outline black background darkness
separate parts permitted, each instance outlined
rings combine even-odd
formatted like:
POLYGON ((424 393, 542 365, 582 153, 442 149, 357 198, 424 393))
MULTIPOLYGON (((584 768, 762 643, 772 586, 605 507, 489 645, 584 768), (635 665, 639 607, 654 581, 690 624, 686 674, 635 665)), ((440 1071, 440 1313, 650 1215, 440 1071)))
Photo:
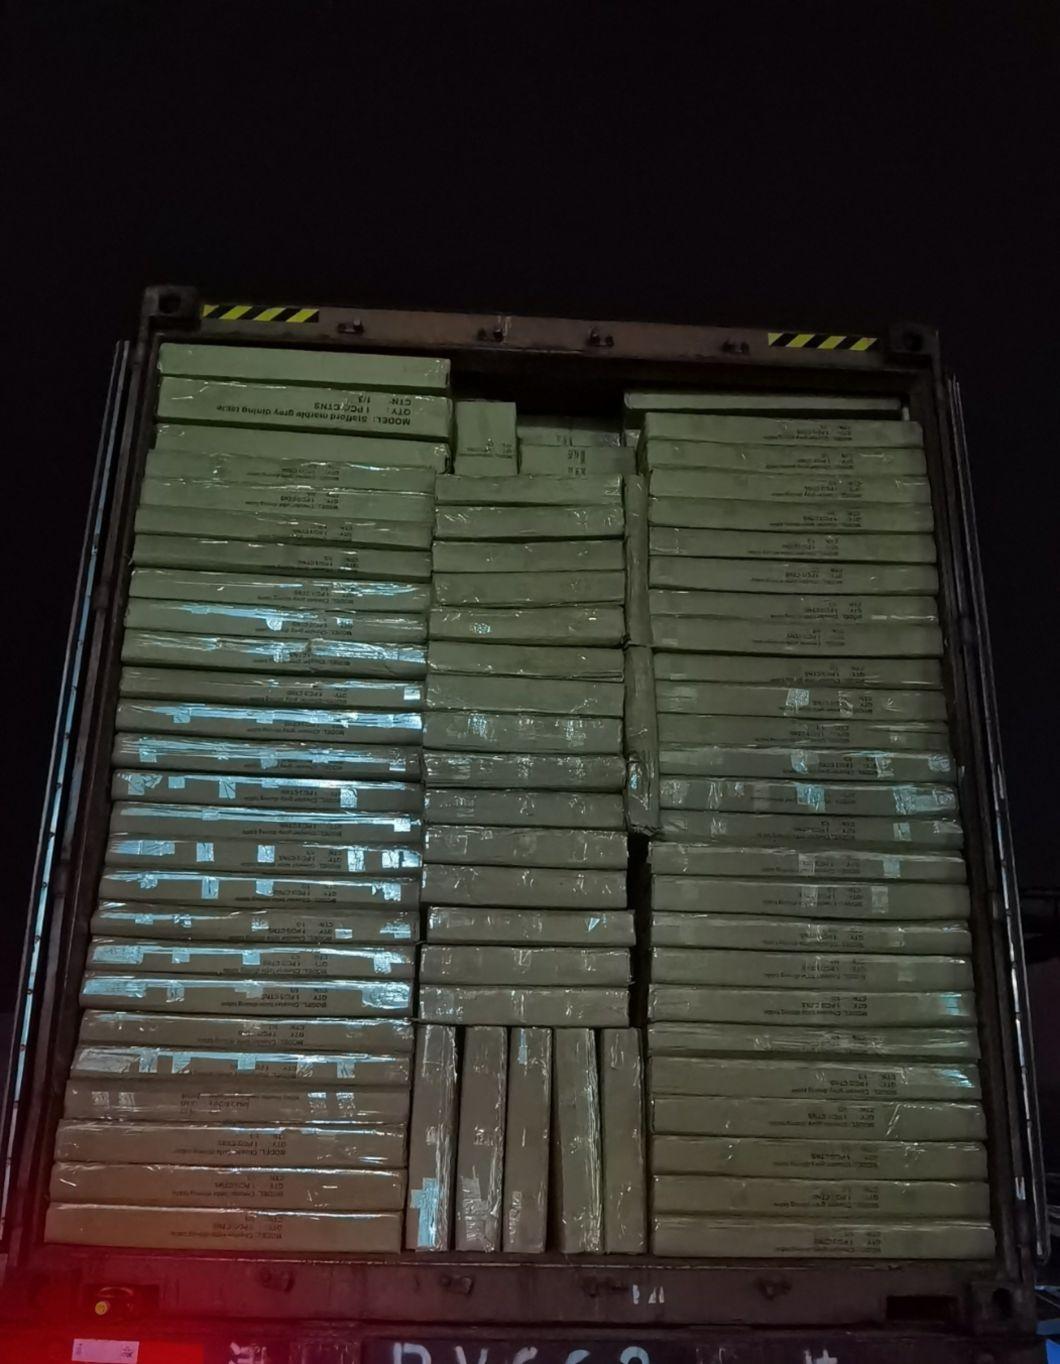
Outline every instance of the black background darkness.
POLYGON ((1059 45, 1056 5, 889 3, 775 5, 503 4, 86 4, 38 3, 13 7, 8 89, 15 168, 6 178, 15 242, 8 251, 3 476, 4 611, 0 639, 5 698, 1 987, 12 989, 91 466, 113 343, 133 332, 139 293, 147 283, 196 283, 213 299, 515 312, 854 331, 912 318, 935 324, 964 387, 1021 882, 1060 884, 1056 657, 1060 299, 1056 280, 1059 45))

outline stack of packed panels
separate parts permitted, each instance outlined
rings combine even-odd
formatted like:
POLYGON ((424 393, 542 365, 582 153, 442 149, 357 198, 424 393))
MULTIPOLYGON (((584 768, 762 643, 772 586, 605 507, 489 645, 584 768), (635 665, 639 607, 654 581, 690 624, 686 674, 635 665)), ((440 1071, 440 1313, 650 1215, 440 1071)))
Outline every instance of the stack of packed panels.
POLYGON ((446 465, 450 410, 447 361, 166 344, 161 350, 157 432, 141 488, 117 708, 110 835, 82 989, 83 1020, 58 1137, 48 1232, 50 1240, 165 1247, 260 1248, 302 1252, 398 1250, 401 1242, 413 1042, 412 1015, 422 852, 422 730, 434 477, 446 465))
POLYGON ((622 480, 618 477, 521 477, 485 478, 439 477, 425 726, 426 824, 423 890, 429 918, 420 964, 419 1016, 434 1023, 614 1027, 627 1022, 633 918, 627 906, 622 747, 624 598, 622 480))
POLYGON ((518 419, 518 446, 519 472, 524 475, 573 478, 624 475, 635 471, 635 437, 630 445, 618 423, 584 417, 540 416, 520 413, 518 419))
POLYGON ((981 1256, 991 1254, 966 875, 942 680, 932 511, 920 429, 905 420, 774 419, 647 412, 641 449, 650 489, 649 597, 660 752, 661 837, 653 846, 649 1014, 653 1248, 663 1255, 981 1256))

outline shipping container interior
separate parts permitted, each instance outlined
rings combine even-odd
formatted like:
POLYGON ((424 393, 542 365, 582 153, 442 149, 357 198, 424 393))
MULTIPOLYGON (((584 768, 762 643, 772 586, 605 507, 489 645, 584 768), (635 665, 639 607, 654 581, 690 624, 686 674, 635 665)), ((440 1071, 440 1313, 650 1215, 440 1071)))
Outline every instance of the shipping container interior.
MULTIPOLYGON (((757 331, 326 309, 308 326, 267 328, 202 319, 194 290, 155 290, 148 293, 140 336, 114 383, 100 472, 101 535, 91 540, 81 657, 74 667, 70 755, 54 809, 59 831, 52 863, 46 838, 39 870, 47 874, 26 957, 25 1017, 15 1037, 14 1090, 8 1095, 5 1187, 6 1303, 32 1313, 51 1306, 76 1314, 112 1297, 132 1313, 275 1320, 501 1324, 562 1323, 684 1327, 698 1324, 918 1326, 997 1334, 1024 1332, 1033 1315, 1033 1270, 1040 1220, 1029 1051, 1014 893, 1009 877, 1007 836, 968 478, 958 414, 929 331, 897 332, 864 351, 772 348, 757 331), (899 398, 923 429, 938 547, 940 619, 947 644, 943 668, 966 846, 995 1255, 988 1259, 774 1260, 430 1253, 353 1257, 137 1251, 44 1243, 43 1229, 54 1140, 79 1023, 78 994, 108 830, 110 762, 136 500, 152 433, 158 348, 166 340, 439 356, 451 359, 453 397, 515 401, 522 412, 621 420, 624 390, 643 386, 899 398)), ((647 839, 630 838, 629 873, 641 944, 645 941, 647 839)), ((648 1004, 643 955, 635 966, 631 1022, 643 1028, 648 1004)))

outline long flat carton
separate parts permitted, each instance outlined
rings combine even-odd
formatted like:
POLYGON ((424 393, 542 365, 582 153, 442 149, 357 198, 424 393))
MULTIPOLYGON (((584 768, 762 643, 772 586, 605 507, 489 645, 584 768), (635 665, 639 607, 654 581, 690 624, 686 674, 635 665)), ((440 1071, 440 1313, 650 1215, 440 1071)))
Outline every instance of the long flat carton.
POLYGON ((932 564, 815 563, 792 560, 758 560, 750 558, 694 558, 687 556, 651 554, 648 584, 653 588, 753 594, 764 593, 902 594, 907 593, 935 594, 938 589, 938 572, 932 564))
POLYGON ((149 1121, 216 1121, 222 1123, 273 1123, 283 1125, 301 1125, 321 1123, 352 1123, 357 1126, 402 1123, 408 1118, 409 1094, 408 1087, 310 1089, 220 1080, 170 1079, 106 1081, 70 1079, 65 1090, 64 1118, 149 1121))
POLYGON ((432 639, 428 659, 428 668, 431 673, 476 674, 530 678, 622 681, 624 663, 622 651, 616 648, 590 647, 559 647, 493 643, 485 644, 439 641, 432 639))
MULTIPOLYGON (((593 540, 623 536, 624 515, 620 500, 606 505, 490 506, 460 506, 438 505, 435 516, 435 534, 438 539, 471 540, 593 540)), ((560 481, 545 478, 539 481, 546 484, 560 481)), ((501 484, 507 480, 484 480, 501 484)), ((584 480, 566 480, 579 485, 584 480)))
POLYGON ((482 789, 499 788, 506 790, 616 792, 623 790, 625 778, 625 761, 617 755, 511 754, 483 753, 428 752, 424 756, 424 772, 428 784, 436 786, 457 786, 482 789))
POLYGON ((460 1105, 453 1246, 455 1250, 494 1252, 500 1250, 508 1056, 507 1030, 500 1027, 472 1027, 464 1033, 460 1081, 460 1105))
POLYGON ((217 1017, 164 1013, 109 1012, 91 1008, 82 1015, 80 1038, 81 1043, 118 1043, 134 1045, 262 1051, 321 1052, 375 1052, 405 1055, 413 1050, 413 1028, 410 1022, 400 1018, 252 1017, 217 1017))
POLYGON ((151 903, 215 904, 236 907, 267 907, 273 904, 391 908, 413 908, 419 903, 418 886, 412 879, 277 877, 264 868, 260 876, 207 875, 191 871, 105 871, 100 882, 100 896, 104 899, 144 901, 151 903))
POLYGON ((750 501, 818 502, 849 505, 930 503, 930 488, 926 477, 906 475, 869 476, 819 472, 764 473, 708 469, 655 468, 650 475, 650 494, 658 498, 740 499, 750 501))
POLYGON ((97 938, 88 945, 87 969, 98 971, 122 968, 154 975, 165 973, 223 977, 253 974, 263 977, 302 978, 345 981, 377 978, 410 979, 414 976, 415 951, 407 947, 256 946, 250 947, 212 943, 183 945, 97 938))
POLYGON ((622 434, 616 422, 585 417, 540 416, 522 413, 518 416, 517 430, 520 444, 547 445, 556 447, 573 446, 593 446, 616 447, 622 445, 622 434))
POLYGON ((973 981, 970 959, 935 956, 830 954, 709 949, 697 950, 660 947, 651 951, 651 979, 658 984, 712 984, 766 988, 803 988, 819 985, 835 990, 916 991, 971 990, 973 981))
POLYGON ((426 638, 426 626, 422 615, 382 613, 371 611, 324 611, 256 605, 239 605, 216 602, 159 601, 132 597, 127 608, 125 620, 128 629, 139 630, 258 638, 327 639, 364 643, 403 644, 423 643, 426 638))
POLYGON ((732 1177, 779 1177, 788 1179, 953 1180, 985 1180, 988 1171, 984 1145, 970 1142, 841 1141, 824 1139, 784 1139, 656 1136, 651 1145, 652 1172, 656 1175, 724 1175, 732 1177))
POLYGON ((981 1106, 975 1103, 887 1101, 865 1102, 802 1099, 653 1096, 650 1101, 652 1132, 676 1135, 714 1135, 770 1137, 912 1140, 981 1141, 985 1138, 985 1120, 981 1106))
POLYGON ((805 878, 936 881, 965 882, 966 868, 962 857, 946 854, 902 854, 849 849, 804 851, 786 848, 755 849, 739 848, 719 848, 704 844, 660 843, 651 850, 652 867, 660 874, 683 875, 789 876, 805 878))
POLYGON ((137 535, 213 538, 219 541, 241 540, 265 543, 323 545, 350 549, 429 550, 431 542, 430 523, 411 521, 400 522, 315 516, 294 512, 241 512, 232 510, 145 505, 137 509, 134 526, 137 535))
POLYGON ((809 815, 836 818, 930 819, 956 815, 959 810, 956 789, 948 786, 924 784, 897 785, 846 783, 819 783, 795 781, 745 780, 738 778, 668 778, 660 782, 660 797, 663 810, 782 815, 809 815))
POLYGON ((622 480, 618 476, 567 478, 520 476, 513 478, 486 479, 444 476, 437 478, 435 496, 440 507, 467 506, 483 510, 516 506, 536 508, 544 507, 599 506, 620 504, 622 499, 622 480))
POLYGON ((493 478, 514 476, 518 473, 517 462, 502 457, 472 454, 463 455, 457 454, 454 459, 451 472, 457 476, 477 478, 493 478))
POLYGON ((525 908, 622 909, 627 904, 626 871, 571 871, 546 868, 524 868, 430 865, 423 868, 422 899, 427 905, 492 906, 507 908, 525 908))
POLYGON ((557 1029, 553 1039, 552 1185, 553 1221, 556 1248, 567 1255, 600 1252, 603 1247, 603 1215, 599 1089, 596 1041, 593 1031, 581 1028, 557 1029))
POLYGON ((990 1216, 989 1188, 985 1182, 922 1181, 828 1180, 773 1178, 695 1177, 670 1175, 652 1178, 652 1203, 655 1214, 723 1215, 833 1219, 838 1217, 903 1219, 938 1218, 974 1219, 986 1222, 990 1216))
POLYGON ((625 715, 625 748, 627 755, 627 779, 625 795, 627 824, 632 832, 649 835, 656 833, 660 828, 659 743, 655 681, 652 667, 651 650, 631 644, 626 650, 625 715))
POLYGON ((45 1240, 72 1244, 155 1248, 164 1250, 277 1251, 308 1254, 398 1252, 401 1244, 401 1216, 395 1213, 268 1212, 264 1211, 142 1208, 123 1206, 52 1203, 47 1212, 45 1240))
POLYGON ((677 714, 781 716, 793 718, 831 718, 894 723, 935 720, 944 722, 946 717, 945 695, 940 691, 919 690, 895 691, 879 689, 810 688, 659 680, 655 688, 658 710, 677 714))
POLYGON ((122 698, 156 699, 163 697, 171 701, 193 701, 260 706, 355 709, 362 708, 387 712, 421 710, 424 703, 424 685, 418 681, 351 678, 331 678, 249 673, 229 673, 206 669, 133 667, 121 669, 120 686, 122 698))
POLYGON ((718 840, 743 846, 766 845, 881 847, 904 850, 909 847, 958 849, 963 845, 963 832, 959 820, 935 819, 891 820, 855 817, 755 814, 718 814, 694 811, 669 811, 662 818, 662 829, 669 838, 718 840))
POLYGON ((172 1013, 259 1014, 284 1016, 299 1013, 327 1017, 360 1018, 378 1015, 410 1017, 412 1009, 412 987, 408 980, 325 981, 155 977, 120 973, 87 973, 83 978, 79 999, 84 1009, 128 1009, 172 1013))
POLYGON ((764 654, 848 655, 861 657, 902 656, 938 658, 943 652, 941 631, 936 624, 909 624, 785 623, 757 620, 652 616, 653 647, 664 650, 764 654))
POLYGON ((715 392, 685 389, 638 389, 625 391, 624 402, 627 423, 643 424, 645 412, 698 412, 732 416, 841 418, 882 417, 899 418, 902 413, 902 399, 889 396, 846 396, 826 394, 736 392, 715 392))
POLYGON ((97 935, 124 938, 146 937, 156 940, 319 944, 416 942, 418 934, 417 912, 347 911, 340 913, 310 910, 241 910, 196 912, 183 907, 166 910, 143 905, 105 901, 92 918, 92 932, 97 935))
POLYGON ((655 912, 651 920, 651 941, 654 947, 682 948, 744 949, 771 952, 813 952, 909 954, 915 956, 935 954, 952 957, 969 955, 971 951, 971 935, 965 923, 895 923, 781 918, 771 919, 719 913, 655 912))
POLYGON ((642 442, 641 461, 650 470, 703 470, 735 472, 745 474, 800 474, 865 478, 877 481, 887 477, 920 477, 925 473, 926 463, 923 450, 914 448, 853 448, 837 446, 763 446, 692 441, 670 441, 654 439, 642 442))
POLYGON ((627 584, 625 575, 619 571, 574 573, 541 571, 532 574, 510 573, 435 573, 432 587, 438 604, 449 606, 521 607, 548 606, 567 606, 572 602, 591 604, 623 603, 627 584))
POLYGON ((356 743, 419 744, 422 737, 423 719, 419 711, 390 712, 370 710, 320 709, 230 705, 195 701, 163 702, 124 698, 118 705, 115 720, 117 730, 136 734, 173 733, 231 738, 332 741, 356 743))
POLYGON ((264 576, 192 569, 162 569, 140 567, 133 570, 129 591, 135 597, 192 601, 209 601, 247 605, 272 605, 330 611, 381 611, 389 613, 425 613, 429 606, 430 590, 424 583, 343 578, 299 578, 264 576))
POLYGON ((602 1150, 603 1207, 603 1249, 606 1254, 643 1254, 647 1244, 647 1205, 643 1095, 643 1073, 639 1029, 604 1029, 599 1036, 599 1068, 602 1150))
POLYGON ((993 1229, 986 1223, 944 1221, 901 1224, 886 1223, 758 1221, 665 1215, 652 1218, 651 1252, 660 1256, 720 1257, 726 1260, 736 1257, 854 1258, 919 1259, 990 1259, 995 1252, 993 1229))
POLYGON ((514 754, 556 753, 565 754, 618 754, 622 752, 622 723, 620 719, 608 717, 511 714, 464 710, 455 712, 429 711, 423 720, 423 744, 431 750, 484 751, 514 754))
POLYGON ((934 537, 930 533, 914 534, 907 530, 901 533, 860 534, 847 531, 836 533, 839 528, 773 529, 708 527, 702 528, 653 524, 648 532, 651 555, 671 555, 695 558, 823 562, 915 564, 934 564, 938 557, 934 537))
POLYGON ((410 1058, 368 1053, 352 1053, 340 1056, 326 1053, 314 1054, 310 1052, 188 1051, 159 1047, 82 1044, 76 1049, 70 1073, 75 1076, 182 1077, 239 1077, 240 1083, 254 1079, 312 1084, 365 1084, 371 1086, 408 1085, 410 1081, 410 1058))
POLYGON ((148 1165, 121 1163, 57 1163, 52 1169, 51 1198, 53 1202, 208 1208, 236 1205, 246 1209, 329 1211, 382 1211, 402 1209, 404 1202, 404 1172, 366 1169, 300 1170, 260 1167, 234 1167, 216 1168, 188 1165, 170 1165, 155 1161, 148 1165))
POLYGON ((911 1028, 893 1027, 875 1031, 858 1028, 799 1027, 795 1026, 761 1027, 726 1024, 690 1023, 655 1023, 646 1030, 650 1056, 708 1056, 729 1055, 758 1057, 774 1055, 800 1057, 917 1057, 922 1060, 976 1060, 980 1054, 977 1033, 972 1027, 911 1028))
POLYGON ((450 825, 429 827, 425 838, 424 855, 426 861, 441 863, 568 868, 624 869, 627 861, 627 839, 622 832, 482 827, 450 825))
POLYGON ((207 479, 176 478, 169 480, 148 475, 143 481, 140 492, 140 506, 201 509, 266 515, 300 516, 397 522, 431 523, 435 501, 426 493, 321 487, 310 484, 226 484, 207 479))
POLYGON ((268 1127, 119 1122, 115 1123, 65 1120, 59 1123, 55 1151, 56 1161, 81 1162, 126 1162, 149 1166, 154 1162, 172 1165, 266 1167, 294 1169, 402 1169, 405 1161, 405 1135, 403 1126, 351 1127, 268 1127))
POLYGON ((503 1181, 502 1248, 505 1252, 541 1253, 546 1249, 547 1231, 552 1064, 552 1033, 548 1028, 512 1028, 509 1037, 508 1078, 503 1181))
POLYGON ((579 912, 549 909, 542 911, 520 909, 508 910, 481 908, 460 909, 438 908, 429 911, 427 923, 427 943, 455 943, 493 945, 594 947, 632 947, 635 940, 633 916, 628 910, 579 912))
POLYGON ((227 485, 279 485, 335 489, 362 489, 366 491, 409 492, 433 496, 435 474, 432 468, 404 467, 276 457, 267 455, 230 454, 160 448, 155 447, 147 453, 145 475, 149 479, 181 479, 206 480, 227 485))
POLYGON ((902 626, 938 622, 938 608, 934 597, 915 595, 842 595, 674 590, 653 587, 649 593, 649 607, 653 617, 712 618, 746 621, 762 620, 780 624, 801 625, 805 623, 902 626))
POLYGON ((785 881, 657 875, 652 879, 652 902, 655 910, 692 911, 809 918, 869 920, 966 920, 970 912, 969 887, 955 883, 872 883, 785 881))
POLYGON ((657 680, 767 686, 802 689, 819 687, 865 689, 872 688, 941 690, 942 685, 941 663, 936 659, 912 659, 824 657, 802 658, 786 656, 733 656, 717 654, 657 652, 653 657, 657 680))
POLYGON ((479 541, 471 542, 440 540, 434 543, 432 553, 435 573, 468 573, 483 575, 497 573, 531 575, 547 572, 566 573, 624 572, 623 544, 613 538, 604 540, 544 541, 523 543, 479 541))
POLYGON ((316 384, 334 388, 380 388, 394 391, 446 393, 449 385, 450 361, 443 359, 271 347, 187 344, 166 341, 159 349, 158 367, 160 374, 202 378, 219 378, 259 383, 316 384))
POLYGON ((499 644, 548 646, 585 645, 598 647, 620 645, 625 634, 624 611, 618 606, 532 607, 523 609, 435 607, 429 614, 430 640, 468 642, 491 640, 499 644))
POLYGON ((132 561, 139 566, 166 569, 185 569, 306 574, 318 573, 360 579, 426 582, 431 576, 431 554, 423 550, 339 548, 324 545, 261 543, 240 539, 199 538, 183 534, 138 534, 134 541, 132 561))
POLYGON ((635 472, 636 462, 634 449, 608 446, 570 446, 536 445, 524 443, 520 445, 519 458, 520 473, 527 475, 540 475, 567 479, 622 475, 635 472))
POLYGON ((572 1027, 591 1028, 628 1026, 629 1020, 629 989, 524 987, 509 986, 487 987, 464 987, 425 985, 419 989, 419 1016, 422 1020, 459 1025, 537 1026, 561 1029, 572 1027))
POLYGON ((931 1100, 978 1101, 981 1095, 976 1064, 866 1061, 838 1062, 816 1059, 812 1062, 770 1058, 740 1059, 660 1056, 652 1055, 649 1070, 649 1088, 653 1095, 680 1095, 794 1099, 861 1100, 931 1100))
POLYGON ((349 463, 382 466, 425 468, 441 474, 448 466, 449 448, 444 442, 346 433, 325 433, 197 423, 162 423, 157 425, 155 445, 170 450, 197 451, 282 460, 349 463))
POLYGON ((108 840, 105 853, 107 864, 112 867, 215 870, 222 872, 260 872, 286 874, 297 873, 351 875, 416 875, 422 860, 418 850, 406 847, 295 840, 262 842, 222 839, 199 840, 184 838, 159 839, 115 835, 108 840))
POLYGON ((950 740, 944 721, 884 722, 878 723, 844 719, 828 720, 798 716, 715 716, 661 712, 658 718, 660 745, 666 749, 686 745, 693 747, 712 744, 757 747, 788 746, 795 747, 892 750, 945 750, 950 740))
POLYGON ((624 810, 621 796, 573 792, 505 790, 468 790, 442 788, 427 790, 424 797, 426 817, 432 825, 449 824, 496 825, 525 828, 543 827, 554 828, 622 830, 624 826, 624 810))
POLYGON ((275 810, 247 807, 206 806, 133 800, 119 802, 112 807, 110 825, 111 834, 204 839, 234 839, 249 840, 306 839, 330 842, 345 840, 376 845, 418 845, 422 834, 422 821, 409 815, 374 814, 342 809, 329 811, 275 810))
POLYGON ((262 671, 270 675, 294 672, 304 674, 322 673, 371 678, 422 678, 426 671, 426 649, 421 645, 391 645, 348 641, 306 640, 272 640, 230 636, 207 636, 188 633, 126 630, 122 644, 122 661, 127 664, 262 671))
POLYGON ((788 747, 759 748, 701 745, 696 747, 668 746, 660 748, 660 772, 663 779, 671 777, 729 777, 808 780, 812 782, 849 781, 911 784, 957 781, 957 768, 953 757, 947 750, 926 752, 788 747))
POLYGON ((648 498, 646 481, 641 475, 631 474, 624 478, 626 579, 626 613, 629 644, 648 647, 652 642, 650 613, 648 596, 649 542, 648 498))
POLYGON ((597 947, 582 949, 570 946, 452 946, 428 945, 421 948, 419 979, 424 984, 448 983, 468 986, 531 985, 563 987, 628 985, 630 981, 630 956, 626 949, 597 947))
POLYGON ((157 414, 162 421, 215 423, 269 428, 310 429, 357 434, 384 433, 393 436, 429 437, 447 441, 452 423, 452 403, 447 397, 351 388, 336 389, 324 387, 163 377, 158 391, 157 414))
POLYGON ((418 778, 420 774, 420 752, 418 746, 346 745, 328 746, 298 741, 267 743, 199 737, 180 738, 163 735, 141 735, 118 732, 111 752, 114 767, 143 767, 174 770, 195 769, 227 775, 267 773, 336 778, 418 778))
POLYGON ((404 1243, 406 1249, 444 1250, 450 1247, 456 1149, 457 1089, 457 1057, 455 1028, 430 1025, 418 1029, 409 1150, 408 1199, 405 1220, 404 1243))
POLYGON ((648 1014, 651 1022, 683 1022, 690 1021, 771 1024, 851 1025, 870 1028, 892 1026, 929 1028, 975 1023, 976 1015, 974 997, 972 993, 899 991, 888 993, 871 993, 822 989, 735 988, 653 984, 649 988, 648 1014))
POLYGON ((922 448, 923 432, 918 422, 906 421, 839 418, 743 416, 697 413, 653 412, 644 414, 644 439, 672 439, 716 442, 726 444, 837 446, 855 448, 922 448))
POLYGON ((436 673, 431 675, 427 688, 427 708, 440 711, 461 711, 512 712, 525 715, 552 714, 568 717, 587 716, 621 717, 623 712, 623 686, 617 682, 557 679, 549 680, 478 675, 436 673))
POLYGON ((412 783, 389 781, 364 782, 314 778, 239 775, 139 770, 118 770, 112 776, 112 795, 115 800, 129 800, 147 797, 172 803, 268 810, 357 812, 362 814, 393 813, 421 814, 423 804, 422 787, 412 783))
POLYGON ((462 400, 455 403, 456 451, 457 458, 475 456, 495 459, 510 466, 514 474, 518 453, 516 404, 508 402, 473 400, 462 400))
POLYGON ((649 523, 654 526, 718 530, 743 530, 779 533, 800 532, 930 534, 934 525, 931 504, 926 502, 884 503, 803 502, 775 500, 739 500, 734 496, 729 498, 653 497, 649 501, 649 523))

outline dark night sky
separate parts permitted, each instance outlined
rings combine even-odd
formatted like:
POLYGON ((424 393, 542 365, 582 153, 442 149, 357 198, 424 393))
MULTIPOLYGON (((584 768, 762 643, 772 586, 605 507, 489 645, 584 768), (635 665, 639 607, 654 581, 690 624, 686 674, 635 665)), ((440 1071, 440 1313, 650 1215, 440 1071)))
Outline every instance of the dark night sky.
POLYGON ((213 295, 265 301, 324 302, 861 330, 906 318, 938 325, 949 362, 964 381, 1021 881, 1060 884, 1056 659, 1057 499, 1056 86, 1060 48, 1055 5, 974 6, 924 3, 776 5, 466 4, 61 4, 14 6, 15 54, 8 125, 16 139, 14 304, 6 320, 17 341, 16 431, 6 431, 4 680, 8 687, 5 915, 13 937, 25 898, 90 467, 113 342, 131 332, 140 290, 150 282, 196 283, 213 295))

